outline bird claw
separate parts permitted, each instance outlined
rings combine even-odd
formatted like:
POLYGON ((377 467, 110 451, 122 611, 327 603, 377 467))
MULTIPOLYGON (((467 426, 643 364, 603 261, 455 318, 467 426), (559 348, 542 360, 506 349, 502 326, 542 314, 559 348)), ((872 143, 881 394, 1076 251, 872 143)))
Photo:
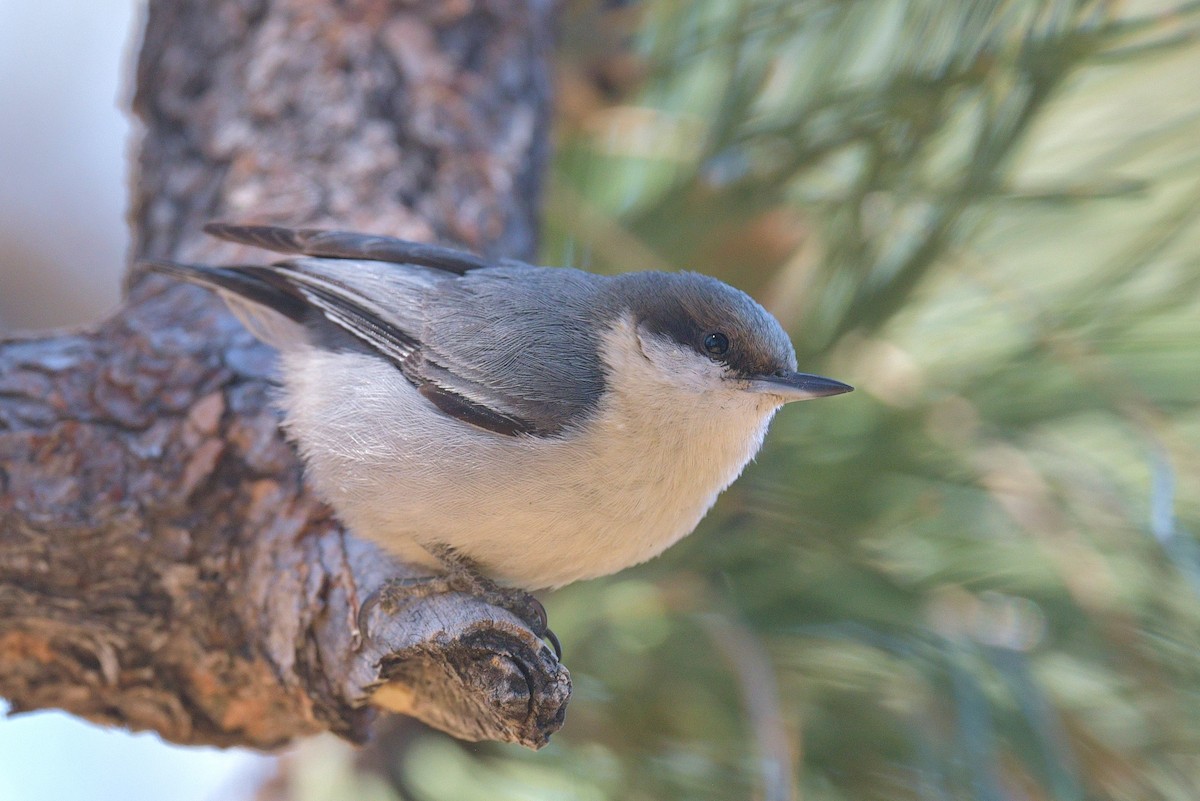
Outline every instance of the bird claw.
POLYGON ((560 641, 548 625, 548 618, 543 604, 530 594, 520 589, 502 587, 479 573, 473 566, 459 558, 446 565, 451 569, 447 574, 413 577, 398 577, 387 580, 361 606, 358 617, 358 629, 363 632, 365 618, 371 607, 378 605, 388 614, 394 614, 413 599, 454 592, 465 593, 510 612, 528 626, 534 635, 549 642, 557 659, 561 662, 562 652, 560 641))
POLYGON ((532 613, 532 618, 524 616, 519 612, 510 607, 504 606, 522 619, 539 638, 549 641, 553 648, 557 660, 561 662, 562 656, 561 645, 556 635, 548 626, 548 617, 543 604, 530 594, 517 591, 524 595, 525 602, 532 613))

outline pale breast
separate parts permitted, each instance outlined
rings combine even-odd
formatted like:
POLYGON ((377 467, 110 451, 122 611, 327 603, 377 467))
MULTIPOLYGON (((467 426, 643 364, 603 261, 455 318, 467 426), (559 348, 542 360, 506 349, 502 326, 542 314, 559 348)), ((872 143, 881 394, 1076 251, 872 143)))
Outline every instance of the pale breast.
POLYGON ((511 437, 471 427, 436 410, 390 365, 364 354, 311 354, 289 370, 287 428, 298 433, 312 483, 355 533, 376 541, 404 559, 424 557, 413 544, 447 544, 476 561, 496 579, 533 590, 611 573, 650 558, 693 530, 723 488, 733 481, 758 449, 775 406, 737 391, 678 394, 677 388, 647 384, 649 363, 622 365, 625 381, 612 386, 599 410, 585 427, 560 438, 511 437))

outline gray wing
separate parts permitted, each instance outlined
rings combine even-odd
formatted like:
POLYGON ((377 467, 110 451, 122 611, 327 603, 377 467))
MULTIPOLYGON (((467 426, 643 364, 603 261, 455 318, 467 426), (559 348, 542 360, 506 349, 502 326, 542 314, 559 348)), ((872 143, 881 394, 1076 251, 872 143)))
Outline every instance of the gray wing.
POLYGON ((580 271, 511 264, 476 270, 455 278, 423 268, 366 261, 302 258, 269 267, 271 281, 284 282, 327 321, 394 363, 428 400, 448 415, 501 434, 547 436, 557 435, 595 409, 605 385, 599 353, 601 278, 580 271))
MULTIPOLYGON (((356 258, 307 256, 272 265, 217 268, 159 262, 147 264, 153 269, 218 289, 254 333, 279 330, 257 318, 280 315, 307 328, 309 338, 331 347, 358 346, 389 360, 437 409, 464 422, 504 435, 554 436, 593 410, 604 388, 603 373, 597 349, 598 284, 606 279, 574 270, 533 267, 513 262, 493 268, 470 254, 382 237, 261 227, 220 226, 220 235, 235 241, 289 251, 356 254, 356 258), (395 261, 368 259, 361 254, 387 252, 395 261), (400 254, 417 255, 405 262, 400 254)), ((286 335, 267 339, 278 347, 287 347, 286 335)))
POLYGON ((527 433, 554 435, 586 418, 597 407, 605 387, 604 369, 598 347, 609 320, 605 277, 565 268, 540 268, 512 264, 475 272, 438 285, 424 308, 425 326, 421 334, 420 373, 424 380, 445 391, 529 422, 527 433))

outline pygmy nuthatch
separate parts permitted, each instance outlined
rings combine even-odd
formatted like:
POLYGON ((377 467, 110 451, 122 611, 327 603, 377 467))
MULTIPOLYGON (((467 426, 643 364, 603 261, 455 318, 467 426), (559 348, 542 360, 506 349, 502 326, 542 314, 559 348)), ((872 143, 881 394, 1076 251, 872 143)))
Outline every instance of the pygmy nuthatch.
POLYGON ((463 557, 499 583, 526 589, 553 587, 611 573, 649 559, 689 533, 758 450, 772 415, 785 403, 847 393, 852 387, 828 378, 798 372, 794 348, 778 322, 749 296, 714 278, 692 273, 641 272, 607 276, 505 260, 494 263, 464 252, 386 237, 340 232, 213 224, 205 230, 225 239, 293 255, 271 266, 210 267, 157 262, 151 268, 216 290, 252 333, 280 351, 284 424, 306 462, 309 480, 353 533, 370 539, 405 561, 440 565, 446 552, 463 557))

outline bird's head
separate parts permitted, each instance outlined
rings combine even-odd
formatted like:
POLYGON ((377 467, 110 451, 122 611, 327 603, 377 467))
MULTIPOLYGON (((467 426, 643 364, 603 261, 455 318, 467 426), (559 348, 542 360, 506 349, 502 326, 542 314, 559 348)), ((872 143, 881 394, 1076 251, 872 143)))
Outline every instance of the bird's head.
POLYGON ((716 279, 695 273, 645 273, 630 273, 617 278, 616 291, 635 326, 642 355, 653 364, 659 378, 687 391, 754 398, 757 406, 777 407, 788 402, 831 396, 851 391, 852 387, 834 379, 798 372, 794 346, 777 320, 750 296, 716 279))

